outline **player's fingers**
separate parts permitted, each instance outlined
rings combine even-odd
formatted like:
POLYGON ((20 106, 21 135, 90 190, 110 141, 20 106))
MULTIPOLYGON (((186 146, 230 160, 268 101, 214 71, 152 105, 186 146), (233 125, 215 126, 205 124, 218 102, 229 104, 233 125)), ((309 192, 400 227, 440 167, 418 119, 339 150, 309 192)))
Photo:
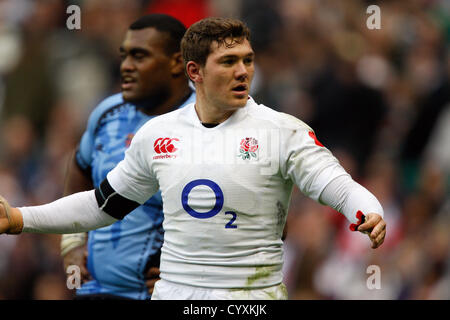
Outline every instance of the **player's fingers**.
POLYGON ((82 269, 85 270, 85 273, 89 274, 88 270, 87 269, 88 256, 88 252, 86 248, 84 251, 83 249, 83 258, 82 269))
POLYGON ((83 274, 82 272, 81 277, 81 283, 83 284, 94 279, 92 277, 89 273, 85 273, 83 274))
POLYGON ((374 241, 372 245, 372 249, 375 249, 381 246, 384 241, 384 238, 379 242, 374 241))
POLYGON ((0 234, 8 232, 10 228, 10 224, 8 216, 7 210, 9 210, 9 205, 7 201, 2 197, 0 195, 0 234))
POLYGON ((155 283, 159 280, 161 279, 158 278, 154 278, 156 279, 152 279, 146 280, 146 284, 148 288, 149 286, 149 288, 154 286, 155 283))
POLYGON ((151 267, 147 272, 145 276, 146 276, 146 279, 159 278, 160 273, 160 269, 157 267, 151 267))
POLYGON ((0 234, 5 233, 8 231, 9 227, 9 222, 8 222, 6 217, 2 218, 0 218, 0 234))
POLYGON ((85 266, 81 265, 80 269, 81 275, 85 277, 89 277, 90 275, 90 273, 89 272, 85 266))
POLYGON ((3 204, 1 197, 0 200, 0 219, 5 218, 7 222, 6 208, 4 202, 3 204))
POLYGON ((69 266, 72 265, 71 263, 67 262, 64 260, 64 269, 66 273, 67 271, 69 266))
POLYGON ((80 253, 77 247, 76 249, 73 249, 66 254, 63 259, 64 266, 66 269, 66 271, 69 266, 73 265, 77 266, 81 268, 84 262, 83 257, 80 253))
POLYGON ((377 237, 374 241, 373 239, 372 248, 374 249, 380 247, 381 245, 384 241, 386 233, 386 230, 383 230, 377 237))
POLYGON ((382 219, 373 229, 370 235, 370 238, 373 239, 377 239, 377 238, 383 230, 385 232, 386 224, 382 219))
POLYGON ((152 294, 154 289, 155 283, 160 279, 158 278, 154 278, 156 279, 151 279, 146 281, 146 285, 148 289, 148 291, 151 295, 152 294))
POLYGON ((63 261, 65 270, 67 271, 68 268, 73 265, 78 266, 80 265, 80 259, 77 260, 73 255, 72 252, 70 252, 64 257, 63 261))
POLYGON ((367 231, 371 229, 376 226, 379 221, 381 220, 381 216, 380 216, 377 214, 368 214, 366 215, 365 216, 365 222, 360 225, 357 230, 362 232, 363 231, 367 231))

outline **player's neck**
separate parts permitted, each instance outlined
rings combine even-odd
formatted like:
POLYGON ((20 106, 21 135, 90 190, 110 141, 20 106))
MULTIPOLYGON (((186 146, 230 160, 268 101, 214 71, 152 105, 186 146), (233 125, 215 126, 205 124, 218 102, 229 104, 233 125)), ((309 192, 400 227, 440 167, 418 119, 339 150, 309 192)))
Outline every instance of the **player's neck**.
POLYGON ((234 109, 227 109, 222 106, 217 106, 212 102, 207 100, 201 93, 198 89, 196 92, 196 98, 195 109, 198 117, 201 123, 215 124, 219 124, 227 120, 236 110, 234 109))
MULTIPOLYGON (((171 93, 166 98, 159 101, 155 104, 154 101, 148 101, 148 104, 143 104, 139 106, 139 110, 148 115, 160 115, 171 111, 177 108, 187 100, 192 93, 192 90, 189 86, 187 82, 183 83, 179 83, 171 89, 171 93)), ((149 100, 154 100, 153 98, 149 100)))
POLYGON ((215 124, 219 124, 227 120, 236 110, 223 110, 207 103, 202 103, 202 101, 197 100, 195 105, 195 109, 199 120, 203 123, 215 124))

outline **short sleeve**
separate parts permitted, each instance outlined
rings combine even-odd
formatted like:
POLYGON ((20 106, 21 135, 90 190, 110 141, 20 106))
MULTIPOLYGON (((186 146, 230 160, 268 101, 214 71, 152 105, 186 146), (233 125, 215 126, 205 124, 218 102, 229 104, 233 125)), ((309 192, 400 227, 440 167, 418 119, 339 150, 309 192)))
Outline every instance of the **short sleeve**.
POLYGON ((75 155, 75 159, 78 165, 83 171, 87 172, 91 171, 90 170, 93 159, 96 132, 99 125, 99 121, 104 113, 114 106, 119 105, 123 103, 122 94, 116 94, 105 99, 98 104, 91 113, 88 120, 86 129, 82 136, 82 137, 75 155))
POLYGON ((129 147, 125 153, 125 158, 112 170, 108 173, 107 178, 111 186, 117 193, 126 198, 137 202, 143 204, 154 194, 159 190, 159 185, 157 180, 151 171, 151 166, 149 160, 149 151, 146 147, 143 127, 138 130, 129 147))
POLYGON ((94 142, 94 138, 93 133, 92 133, 88 130, 86 130, 83 135, 77 150, 76 151, 75 158, 76 162, 80 168, 84 171, 88 171, 91 166, 92 161, 92 157, 94 142))

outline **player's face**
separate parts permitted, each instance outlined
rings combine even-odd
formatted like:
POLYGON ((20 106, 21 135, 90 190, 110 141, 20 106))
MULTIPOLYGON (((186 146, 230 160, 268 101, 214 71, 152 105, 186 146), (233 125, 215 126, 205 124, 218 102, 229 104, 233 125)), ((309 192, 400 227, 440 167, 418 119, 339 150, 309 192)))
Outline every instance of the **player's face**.
POLYGON ((121 90, 125 101, 137 101, 163 95, 168 94, 171 76, 171 58, 165 52, 165 42, 168 36, 164 33, 162 33, 153 28, 147 28, 139 30, 128 30, 124 40, 119 50, 122 62, 120 67, 121 77, 121 90))
POLYGON ((211 52, 208 56, 204 67, 201 67, 203 82, 202 86, 206 97, 209 103, 213 103, 216 106, 224 109, 233 110, 245 106, 247 102, 251 83, 254 73, 254 53, 248 40, 245 39, 242 43, 235 43, 231 48, 224 45, 219 46, 217 42, 211 43, 211 52))

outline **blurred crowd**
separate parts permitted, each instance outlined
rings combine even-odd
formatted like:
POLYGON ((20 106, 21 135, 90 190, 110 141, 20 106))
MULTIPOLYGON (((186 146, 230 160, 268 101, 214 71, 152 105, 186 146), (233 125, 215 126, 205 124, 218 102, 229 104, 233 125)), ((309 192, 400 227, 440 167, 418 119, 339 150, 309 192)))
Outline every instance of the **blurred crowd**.
MULTIPOLYGON (((120 88, 118 49, 129 24, 144 13, 159 12, 172 14, 188 25, 206 16, 230 16, 245 20, 252 32, 252 43, 256 53, 256 70, 252 94, 256 101, 300 118, 314 129, 319 140, 332 151, 352 177, 377 196, 383 206, 388 229, 385 244, 373 251, 366 235, 350 232, 346 219, 340 214, 305 197, 296 189, 292 196, 285 247, 284 275, 290 299, 450 299, 450 2, 443 0, 379 1, 345 0, 78 0, 0 0, 0 192, 14 205, 36 205, 52 201, 62 196, 66 166, 85 127, 88 115, 97 103, 120 88), (70 30, 66 27, 67 7, 74 4, 81 8, 81 30, 70 30), (370 30, 365 23, 370 15, 365 11, 373 3, 381 8, 381 29, 370 30), (371 265, 380 269, 381 289, 368 289, 371 265)), ((23 234, 19 236, 0 235, 0 299, 70 299, 74 292, 67 289, 57 235, 23 234)))

